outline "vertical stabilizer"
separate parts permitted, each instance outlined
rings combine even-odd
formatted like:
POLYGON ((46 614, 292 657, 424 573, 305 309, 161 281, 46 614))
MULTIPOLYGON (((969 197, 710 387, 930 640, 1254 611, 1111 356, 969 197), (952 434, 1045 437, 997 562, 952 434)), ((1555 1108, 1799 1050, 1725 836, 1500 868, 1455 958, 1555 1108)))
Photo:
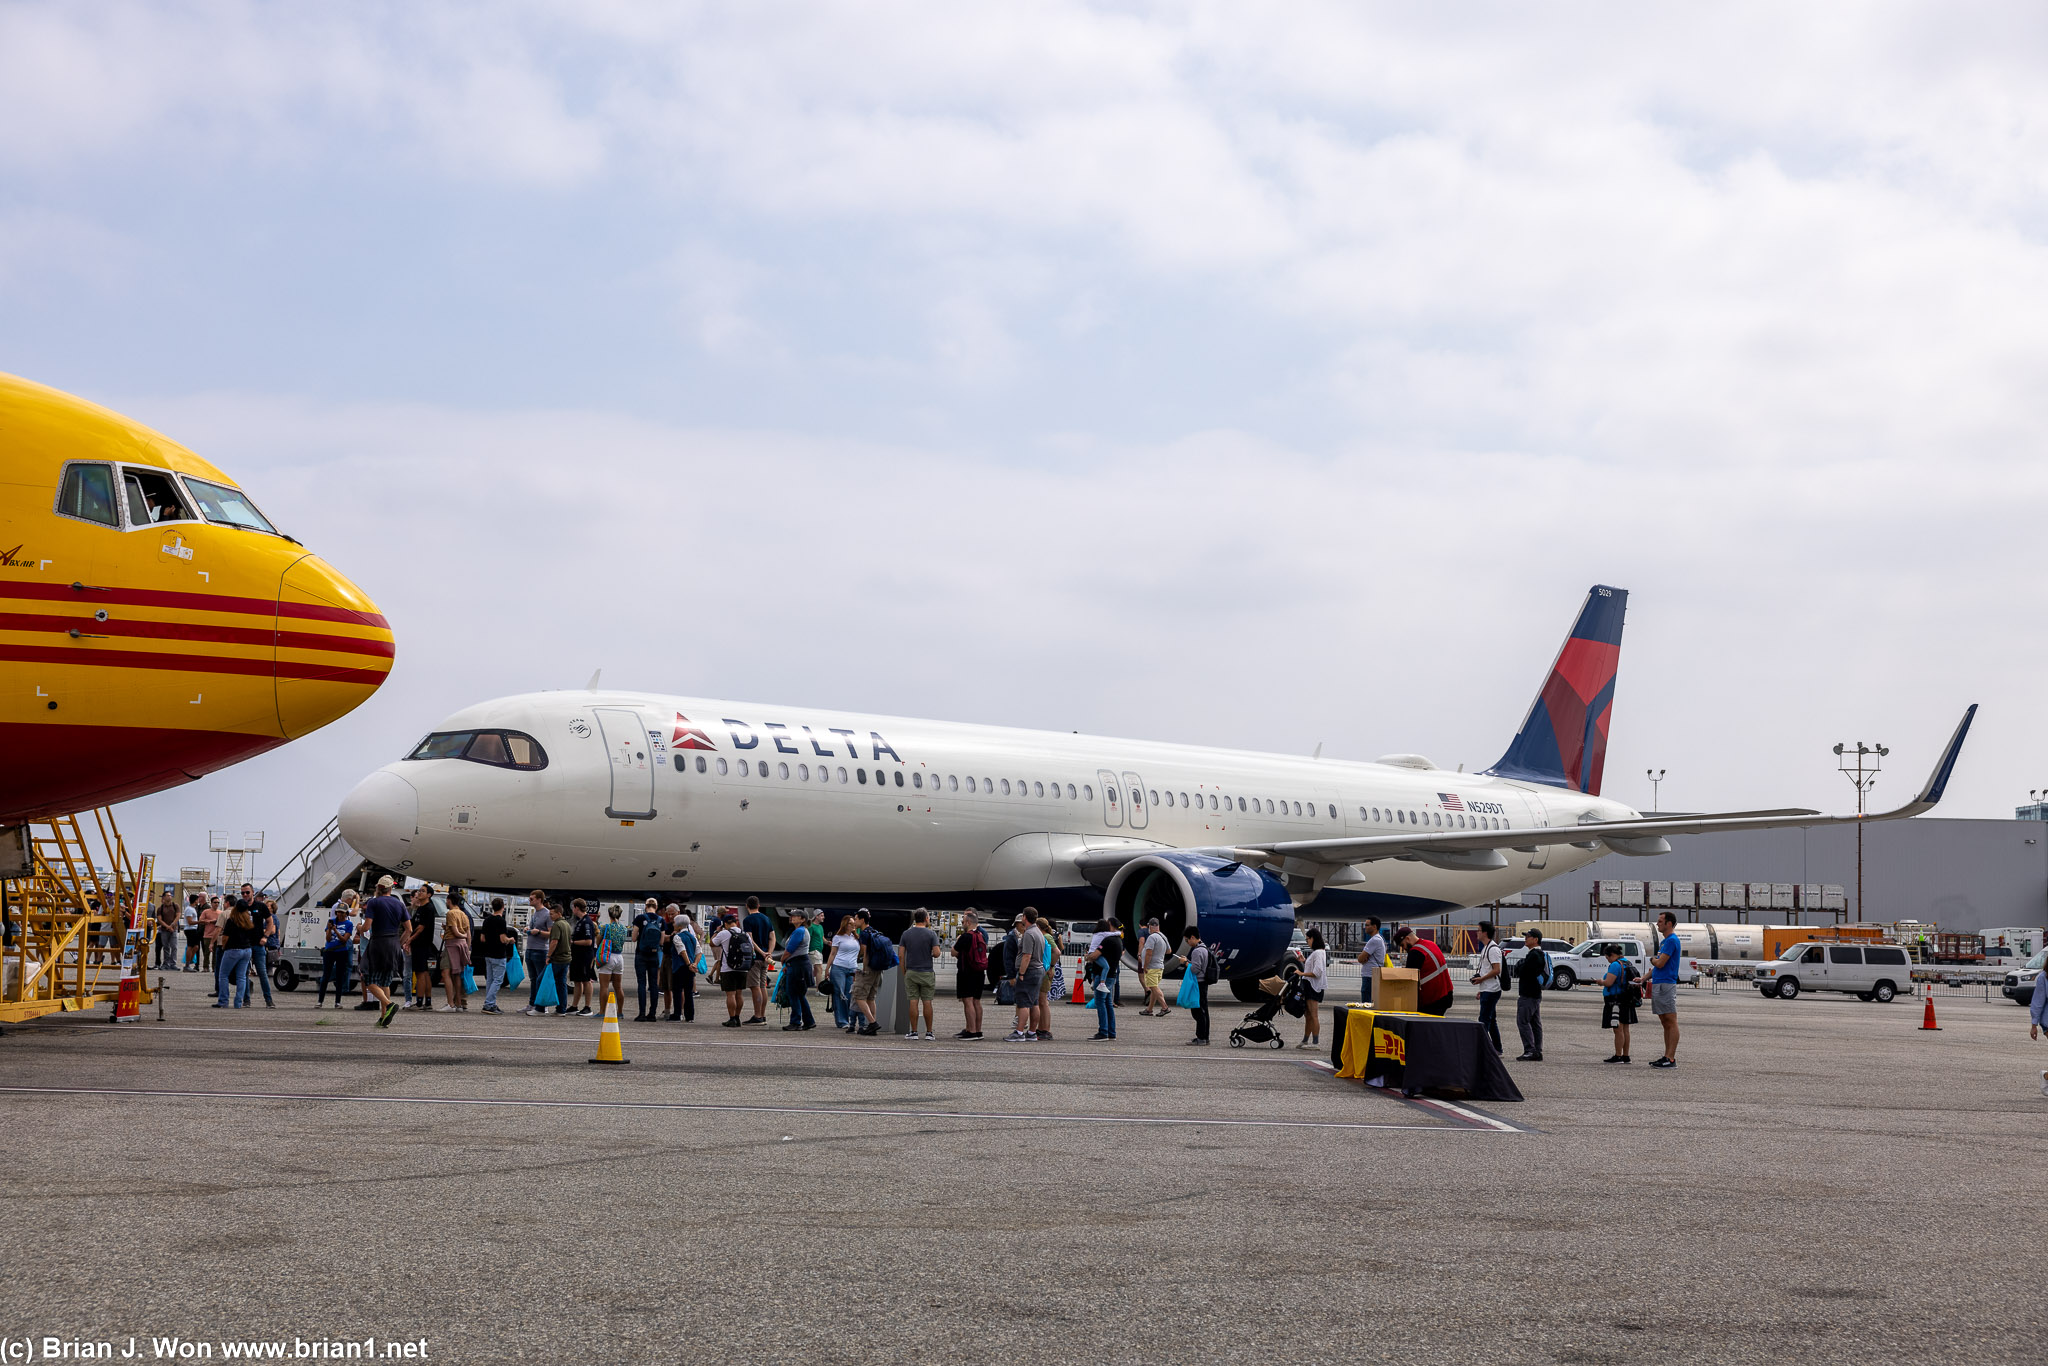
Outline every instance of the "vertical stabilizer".
POLYGON ((1628 591, 1597 584, 1592 588, 1522 726, 1503 757, 1485 772, 1497 776, 1555 786, 1597 795, 1601 787, 1628 591))

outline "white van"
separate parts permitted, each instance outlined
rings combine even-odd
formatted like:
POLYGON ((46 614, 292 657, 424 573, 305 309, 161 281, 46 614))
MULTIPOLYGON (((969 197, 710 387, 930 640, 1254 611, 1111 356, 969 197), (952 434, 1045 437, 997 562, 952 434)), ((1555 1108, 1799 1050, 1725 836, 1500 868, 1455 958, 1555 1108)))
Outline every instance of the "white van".
MULTIPOLYGON (((1564 954, 1552 953, 1552 991, 1568 991, 1580 983, 1599 985, 1609 968, 1606 952, 1610 943, 1619 945, 1623 956, 1631 965, 1638 980, 1646 978, 1651 970, 1647 957, 1647 938, 1591 938, 1564 954)), ((1696 960, 1681 956, 1678 966, 1678 978, 1681 983, 1697 985, 1701 976, 1696 960)))
POLYGON ((1850 993, 1865 1001, 1890 1002, 1898 993, 1911 991, 1910 965, 1905 948, 1896 945, 1805 942, 1789 947, 1782 957, 1758 968, 1753 982, 1765 997, 1790 1000, 1807 991, 1830 991, 1850 993))

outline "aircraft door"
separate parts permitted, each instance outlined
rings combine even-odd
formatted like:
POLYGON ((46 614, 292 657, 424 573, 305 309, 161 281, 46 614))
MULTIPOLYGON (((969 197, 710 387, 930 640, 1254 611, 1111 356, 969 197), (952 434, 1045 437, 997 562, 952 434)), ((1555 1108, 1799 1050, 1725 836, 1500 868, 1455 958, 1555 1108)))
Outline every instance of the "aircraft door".
POLYGON ((598 721, 610 762, 610 799, 604 814, 615 819, 652 819, 656 814, 653 801, 655 765, 650 760, 646 726, 637 712, 626 708, 596 707, 593 711, 598 721))
POLYGON ((1148 813, 1145 793, 1140 776, 1131 772, 1126 772, 1122 775, 1124 792, 1128 800, 1127 817, 1130 829, 1144 829, 1148 823, 1148 813))
POLYGON ((1112 827, 1121 827, 1124 822, 1122 801, 1119 792, 1119 781, 1116 774, 1107 770, 1098 770, 1098 779, 1103 798, 1103 818, 1106 825, 1112 827))
MULTIPOLYGON (((1540 796, 1524 795, 1522 799, 1525 809, 1529 815, 1529 826, 1538 828, 1547 827, 1549 823, 1547 810, 1540 796)), ((1537 844, 1529 857, 1528 868, 1539 871, 1546 866, 1549 849, 1549 845, 1537 844)))

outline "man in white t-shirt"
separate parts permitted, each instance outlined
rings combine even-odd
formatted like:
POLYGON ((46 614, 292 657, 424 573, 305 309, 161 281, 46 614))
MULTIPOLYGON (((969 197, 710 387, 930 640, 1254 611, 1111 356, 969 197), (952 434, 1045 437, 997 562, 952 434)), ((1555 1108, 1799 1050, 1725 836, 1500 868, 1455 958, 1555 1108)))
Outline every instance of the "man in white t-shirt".
POLYGON ((1496 1016, 1503 986, 1503 954, 1495 939, 1495 925, 1489 921, 1482 921, 1475 927, 1481 945, 1472 958, 1473 975, 1470 980, 1479 992, 1479 1020, 1497 1053, 1503 1052, 1496 1016))
POLYGON ((1364 922, 1368 936, 1363 947, 1356 960, 1361 968, 1360 1002, 1371 1005, 1373 999, 1372 974, 1375 966, 1384 967, 1387 962, 1387 945, 1381 931, 1381 922, 1377 917, 1367 916, 1364 922))
POLYGON ((1170 1013, 1163 994, 1163 975, 1171 945, 1161 930, 1159 920, 1155 917, 1144 923, 1144 935, 1138 953, 1142 984, 1146 993, 1147 1007, 1140 1014, 1162 1017, 1170 1013))

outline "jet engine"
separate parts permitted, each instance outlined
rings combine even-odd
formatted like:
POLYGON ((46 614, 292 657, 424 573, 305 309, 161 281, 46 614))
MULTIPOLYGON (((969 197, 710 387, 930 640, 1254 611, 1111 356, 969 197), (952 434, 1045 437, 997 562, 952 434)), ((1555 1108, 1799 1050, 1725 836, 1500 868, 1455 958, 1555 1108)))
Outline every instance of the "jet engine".
POLYGON ((1151 918, 1158 917, 1163 932, 1179 953, 1186 926, 1195 924, 1203 942, 1219 955, 1221 978, 1242 980, 1263 975, 1281 965, 1296 924, 1293 902, 1279 879, 1269 872, 1208 855, 1167 850, 1143 855, 1121 865, 1104 891, 1107 915, 1121 927, 1127 944, 1134 950, 1142 939, 1138 927, 1151 918))

